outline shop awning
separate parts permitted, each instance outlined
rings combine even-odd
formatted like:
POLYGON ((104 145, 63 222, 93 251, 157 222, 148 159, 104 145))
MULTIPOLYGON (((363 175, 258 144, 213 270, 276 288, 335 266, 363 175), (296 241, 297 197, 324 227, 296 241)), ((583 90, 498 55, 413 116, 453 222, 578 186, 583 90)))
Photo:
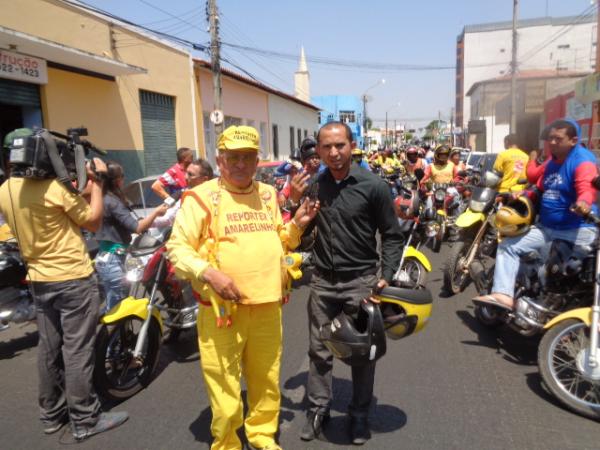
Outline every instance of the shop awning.
POLYGON ((110 76, 116 76, 148 73, 146 69, 121 62, 111 58, 94 54, 58 43, 25 33, 0 26, 0 48, 2 48, 25 55, 37 57, 52 62, 110 76))

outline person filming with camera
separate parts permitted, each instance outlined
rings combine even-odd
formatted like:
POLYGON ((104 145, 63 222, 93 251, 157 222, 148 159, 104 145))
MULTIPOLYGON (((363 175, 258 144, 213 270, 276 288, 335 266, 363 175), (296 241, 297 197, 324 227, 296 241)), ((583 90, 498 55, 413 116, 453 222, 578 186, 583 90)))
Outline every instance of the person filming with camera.
MULTIPOLYGON (((22 145, 15 154, 15 159, 32 150, 47 149, 46 161, 51 159, 54 173, 45 166, 37 172, 26 165, 33 161, 33 165, 44 158, 21 159, 11 172, 11 176, 0 188, 0 209, 17 240, 23 258, 27 265, 31 291, 36 306, 39 335, 38 351, 39 403, 41 420, 45 434, 55 433, 70 421, 74 439, 81 440, 121 425, 129 416, 124 412, 103 413, 92 383, 95 338, 100 301, 96 276, 80 228, 96 232, 100 227, 103 215, 102 180, 107 171, 106 165, 99 158, 94 158, 95 171, 87 162, 87 177, 92 180, 89 205, 71 186, 65 175, 69 173, 64 163, 73 148, 83 150, 81 145, 59 146, 46 130, 40 130, 31 136, 15 139, 14 143, 22 145), (37 177, 32 177, 30 173, 38 173, 37 177)), ((86 180, 80 168, 77 172, 79 180, 86 180)))

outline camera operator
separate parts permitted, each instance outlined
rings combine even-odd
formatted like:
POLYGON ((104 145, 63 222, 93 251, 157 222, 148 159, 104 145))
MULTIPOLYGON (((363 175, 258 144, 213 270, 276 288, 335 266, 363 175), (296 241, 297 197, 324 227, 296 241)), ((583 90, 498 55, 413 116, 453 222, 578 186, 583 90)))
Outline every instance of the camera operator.
POLYGON ((129 418, 126 412, 103 413, 92 384, 94 361, 94 347, 100 300, 96 279, 80 228, 97 231, 102 223, 103 208, 101 175, 107 172, 106 166, 100 159, 94 158, 95 172, 87 165, 87 175, 92 180, 90 205, 79 195, 72 192, 56 178, 39 179, 13 176, 0 186, 0 210, 17 239, 23 258, 27 264, 31 290, 35 301, 39 334, 38 353, 39 396, 40 416, 46 434, 55 433, 70 421, 74 438, 81 440, 118 426, 129 418))

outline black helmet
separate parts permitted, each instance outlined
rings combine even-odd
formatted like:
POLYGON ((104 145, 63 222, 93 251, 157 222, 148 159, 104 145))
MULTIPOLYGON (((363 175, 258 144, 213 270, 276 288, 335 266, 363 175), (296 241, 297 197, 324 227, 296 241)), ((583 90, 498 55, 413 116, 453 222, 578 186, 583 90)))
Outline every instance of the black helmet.
POLYGON ((302 142, 300 146, 300 151, 301 161, 303 162, 310 157, 317 154, 316 149, 317 142, 311 137, 306 137, 302 142))
POLYGON ((335 357, 352 366, 362 366, 381 358, 386 352, 386 336, 382 317, 378 306, 370 302, 360 302, 357 315, 349 315, 343 311, 329 323, 321 327, 320 338, 335 357))
POLYGON ((8 244, 0 244, 0 287, 18 285, 25 276, 26 274, 26 267, 21 259, 17 248, 8 244))

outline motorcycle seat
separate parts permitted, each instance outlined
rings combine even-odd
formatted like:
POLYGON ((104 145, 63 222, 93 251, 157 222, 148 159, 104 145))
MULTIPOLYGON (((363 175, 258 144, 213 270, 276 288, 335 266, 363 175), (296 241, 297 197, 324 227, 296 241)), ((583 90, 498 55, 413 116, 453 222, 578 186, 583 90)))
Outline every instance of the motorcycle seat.
POLYGON ((386 287, 380 291, 378 295, 413 304, 431 304, 433 300, 430 291, 427 289, 410 289, 395 287, 386 287))

